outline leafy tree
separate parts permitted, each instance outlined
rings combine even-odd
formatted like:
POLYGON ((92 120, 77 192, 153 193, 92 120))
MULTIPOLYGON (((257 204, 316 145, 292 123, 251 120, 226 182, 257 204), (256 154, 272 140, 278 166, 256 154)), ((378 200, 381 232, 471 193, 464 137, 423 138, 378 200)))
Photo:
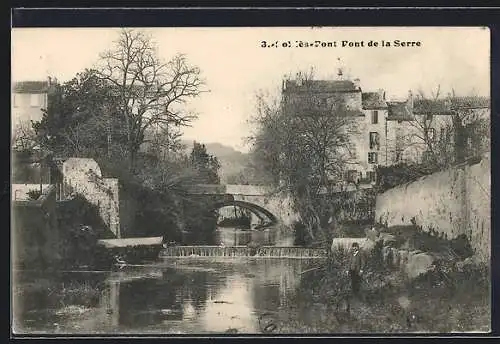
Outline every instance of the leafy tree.
POLYGON ((220 164, 217 157, 208 154, 205 145, 200 143, 194 142, 192 150, 190 156, 190 161, 193 168, 197 171, 198 175, 197 179, 199 183, 206 184, 220 184, 220 177, 218 173, 220 168, 220 164))
MULTIPOLYGON (((138 236, 163 234, 177 241, 180 231, 184 229, 187 217, 201 217, 201 212, 183 214, 187 197, 185 192, 186 185, 197 183, 202 179, 206 182, 213 183, 218 181, 218 160, 210 155, 204 162, 205 155, 196 155, 196 169, 189 157, 183 154, 179 139, 184 125, 188 125, 195 115, 183 110, 183 104, 203 91, 199 68, 188 65, 185 56, 178 55, 165 64, 158 57, 152 39, 142 32, 133 30, 122 30, 120 37, 113 48, 101 56, 101 65, 96 69, 87 69, 68 82, 55 84, 49 95, 49 102, 41 121, 33 124, 36 143, 54 152, 56 156, 94 158, 101 168, 104 177, 119 178, 121 195, 129 199, 133 211, 131 227, 135 231, 129 235, 138 236)), ((206 205, 195 204, 190 207, 205 210, 206 205)))
POLYGON ((65 157, 91 157, 95 158, 114 155, 122 156, 124 154, 120 150, 120 144, 124 142, 123 127, 118 115, 118 109, 115 97, 113 95, 111 87, 98 77, 96 71, 87 69, 83 72, 77 74, 75 78, 63 84, 56 83, 53 87, 53 91, 48 95, 48 108, 44 110, 44 114, 41 121, 33 123, 38 143, 51 150, 57 155, 65 157))
POLYGON ((203 82, 200 77, 200 71, 198 67, 189 65, 185 56, 177 55, 168 62, 164 63, 159 57, 153 39, 143 32, 130 29, 123 29, 113 48, 103 53, 101 57, 99 72, 100 77, 112 85, 118 100, 121 118, 124 124, 129 168, 133 171, 140 147, 145 141, 146 131, 154 126, 164 127, 165 126, 176 127, 188 125, 196 116, 184 110, 181 106, 190 98, 198 96, 202 91, 203 82))

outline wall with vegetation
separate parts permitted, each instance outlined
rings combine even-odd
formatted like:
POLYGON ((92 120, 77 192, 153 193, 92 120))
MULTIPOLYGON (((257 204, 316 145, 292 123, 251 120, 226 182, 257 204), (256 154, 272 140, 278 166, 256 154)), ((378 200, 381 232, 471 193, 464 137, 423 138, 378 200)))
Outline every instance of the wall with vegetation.
POLYGON ((101 169, 94 159, 70 158, 64 162, 63 167, 64 182, 71 192, 81 195, 92 204, 97 206, 101 217, 103 221, 116 236, 117 238, 121 238, 120 223, 120 204, 118 179, 114 178, 102 178, 101 169))
POLYGON ((490 258, 491 224, 490 220, 491 212, 491 175, 490 170, 491 164, 490 153, 483 155, 480 162, 472 165, 464 164, 420 178, 416 181, 393 188, 377 196, 376 203, 376 220, 390 227, 394 226, 414 224, 428 230, 432 229, 452 240, 463 233, 467 236, 476 254, 487 262, 490 258))

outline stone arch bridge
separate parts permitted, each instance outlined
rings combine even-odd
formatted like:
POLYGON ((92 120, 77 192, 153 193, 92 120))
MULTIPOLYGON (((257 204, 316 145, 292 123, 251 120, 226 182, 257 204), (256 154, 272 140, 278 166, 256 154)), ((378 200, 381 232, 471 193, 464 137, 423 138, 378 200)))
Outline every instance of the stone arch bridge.
POLYGON ((282 195, 273 194, 266 187, 251 185, 223 185, 201 184, 192 186, 188 191, 189 196, 208 198, 212 200, 212 208, 216 209, 234 205, 248 210, 260 218, 266 218, 272 225, 276 224, 289 225, 298 217, 292 209, 292 204, 290 199, 282 195))
MULTIPOLYGON (((91 204, 97 206, 99 215, 116 238, 129 238, 131 218, 133 211, 133 202, 121 188, 117 178, 104 178, 101 171, 100 167, 95 160, 83 158, 68 158, 63 161, 61 168, 63 177, 61 195, 64 200, 74 194, 80 194, 91 204)), ((268 218, 274 224, 290 225, 297 217, 292 208, 291 200, 285 196, 273 194, 264 187, 249 185, 205 185, 193 185, 187 193, 192 197, 208 197, 213 199, 213 208, 221 208, 225 206, 236 205, 268 218)))

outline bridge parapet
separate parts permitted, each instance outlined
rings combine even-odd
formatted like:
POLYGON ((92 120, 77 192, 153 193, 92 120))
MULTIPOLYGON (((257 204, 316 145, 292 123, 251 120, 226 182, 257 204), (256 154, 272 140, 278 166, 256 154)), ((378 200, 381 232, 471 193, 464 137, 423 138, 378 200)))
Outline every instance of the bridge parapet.
POLYGON ((197 194, 205 195, 212 194, 216 195, 227 194, 237 195, 256 196, 267 196, 271 193, 266 187, 254 185, 246 185, 226 184, 228 185, 220 184, 199 184, 188 187, 188 194, 199 195, 197 194))
POLYGON ((230 184, 226 185, 226 193, 234 195, 258 196, 267 196, 270 194, 270 190, 267 188, 262 186, 254 185, 243 185, 230 184))
POLYGON ((212 184, 196 184, 198 185, 193 185, 189 187, 187 191, 189 193, 187 194, 198 195, 219 195, 226 194, 226 185, 212 184))

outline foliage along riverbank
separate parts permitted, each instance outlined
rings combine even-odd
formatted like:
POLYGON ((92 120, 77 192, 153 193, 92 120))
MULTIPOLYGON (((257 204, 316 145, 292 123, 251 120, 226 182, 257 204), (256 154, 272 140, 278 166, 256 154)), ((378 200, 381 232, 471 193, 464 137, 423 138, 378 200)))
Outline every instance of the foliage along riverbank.
POLYGON ((286 303, 291 306, 284 307, 270 317, 275 326, 273 333, 391 333, 416 332, 486 332, 490 330, 491 314, 490 270, 487 266, 469 258, 464 261, 451 261, 448 265, 442 264, 437 269, 431 270, 413 280, 409 279, 405 272, 378 265, 376 257, 372 257, 363 276, 362 290, 360 298, 355 299, 350 296, 350 281, 345 271, 346 251, 339 250, 324 263, 303 274, 298 290, 286 303), (346 310, 349 303, 350 311, 346 310))

